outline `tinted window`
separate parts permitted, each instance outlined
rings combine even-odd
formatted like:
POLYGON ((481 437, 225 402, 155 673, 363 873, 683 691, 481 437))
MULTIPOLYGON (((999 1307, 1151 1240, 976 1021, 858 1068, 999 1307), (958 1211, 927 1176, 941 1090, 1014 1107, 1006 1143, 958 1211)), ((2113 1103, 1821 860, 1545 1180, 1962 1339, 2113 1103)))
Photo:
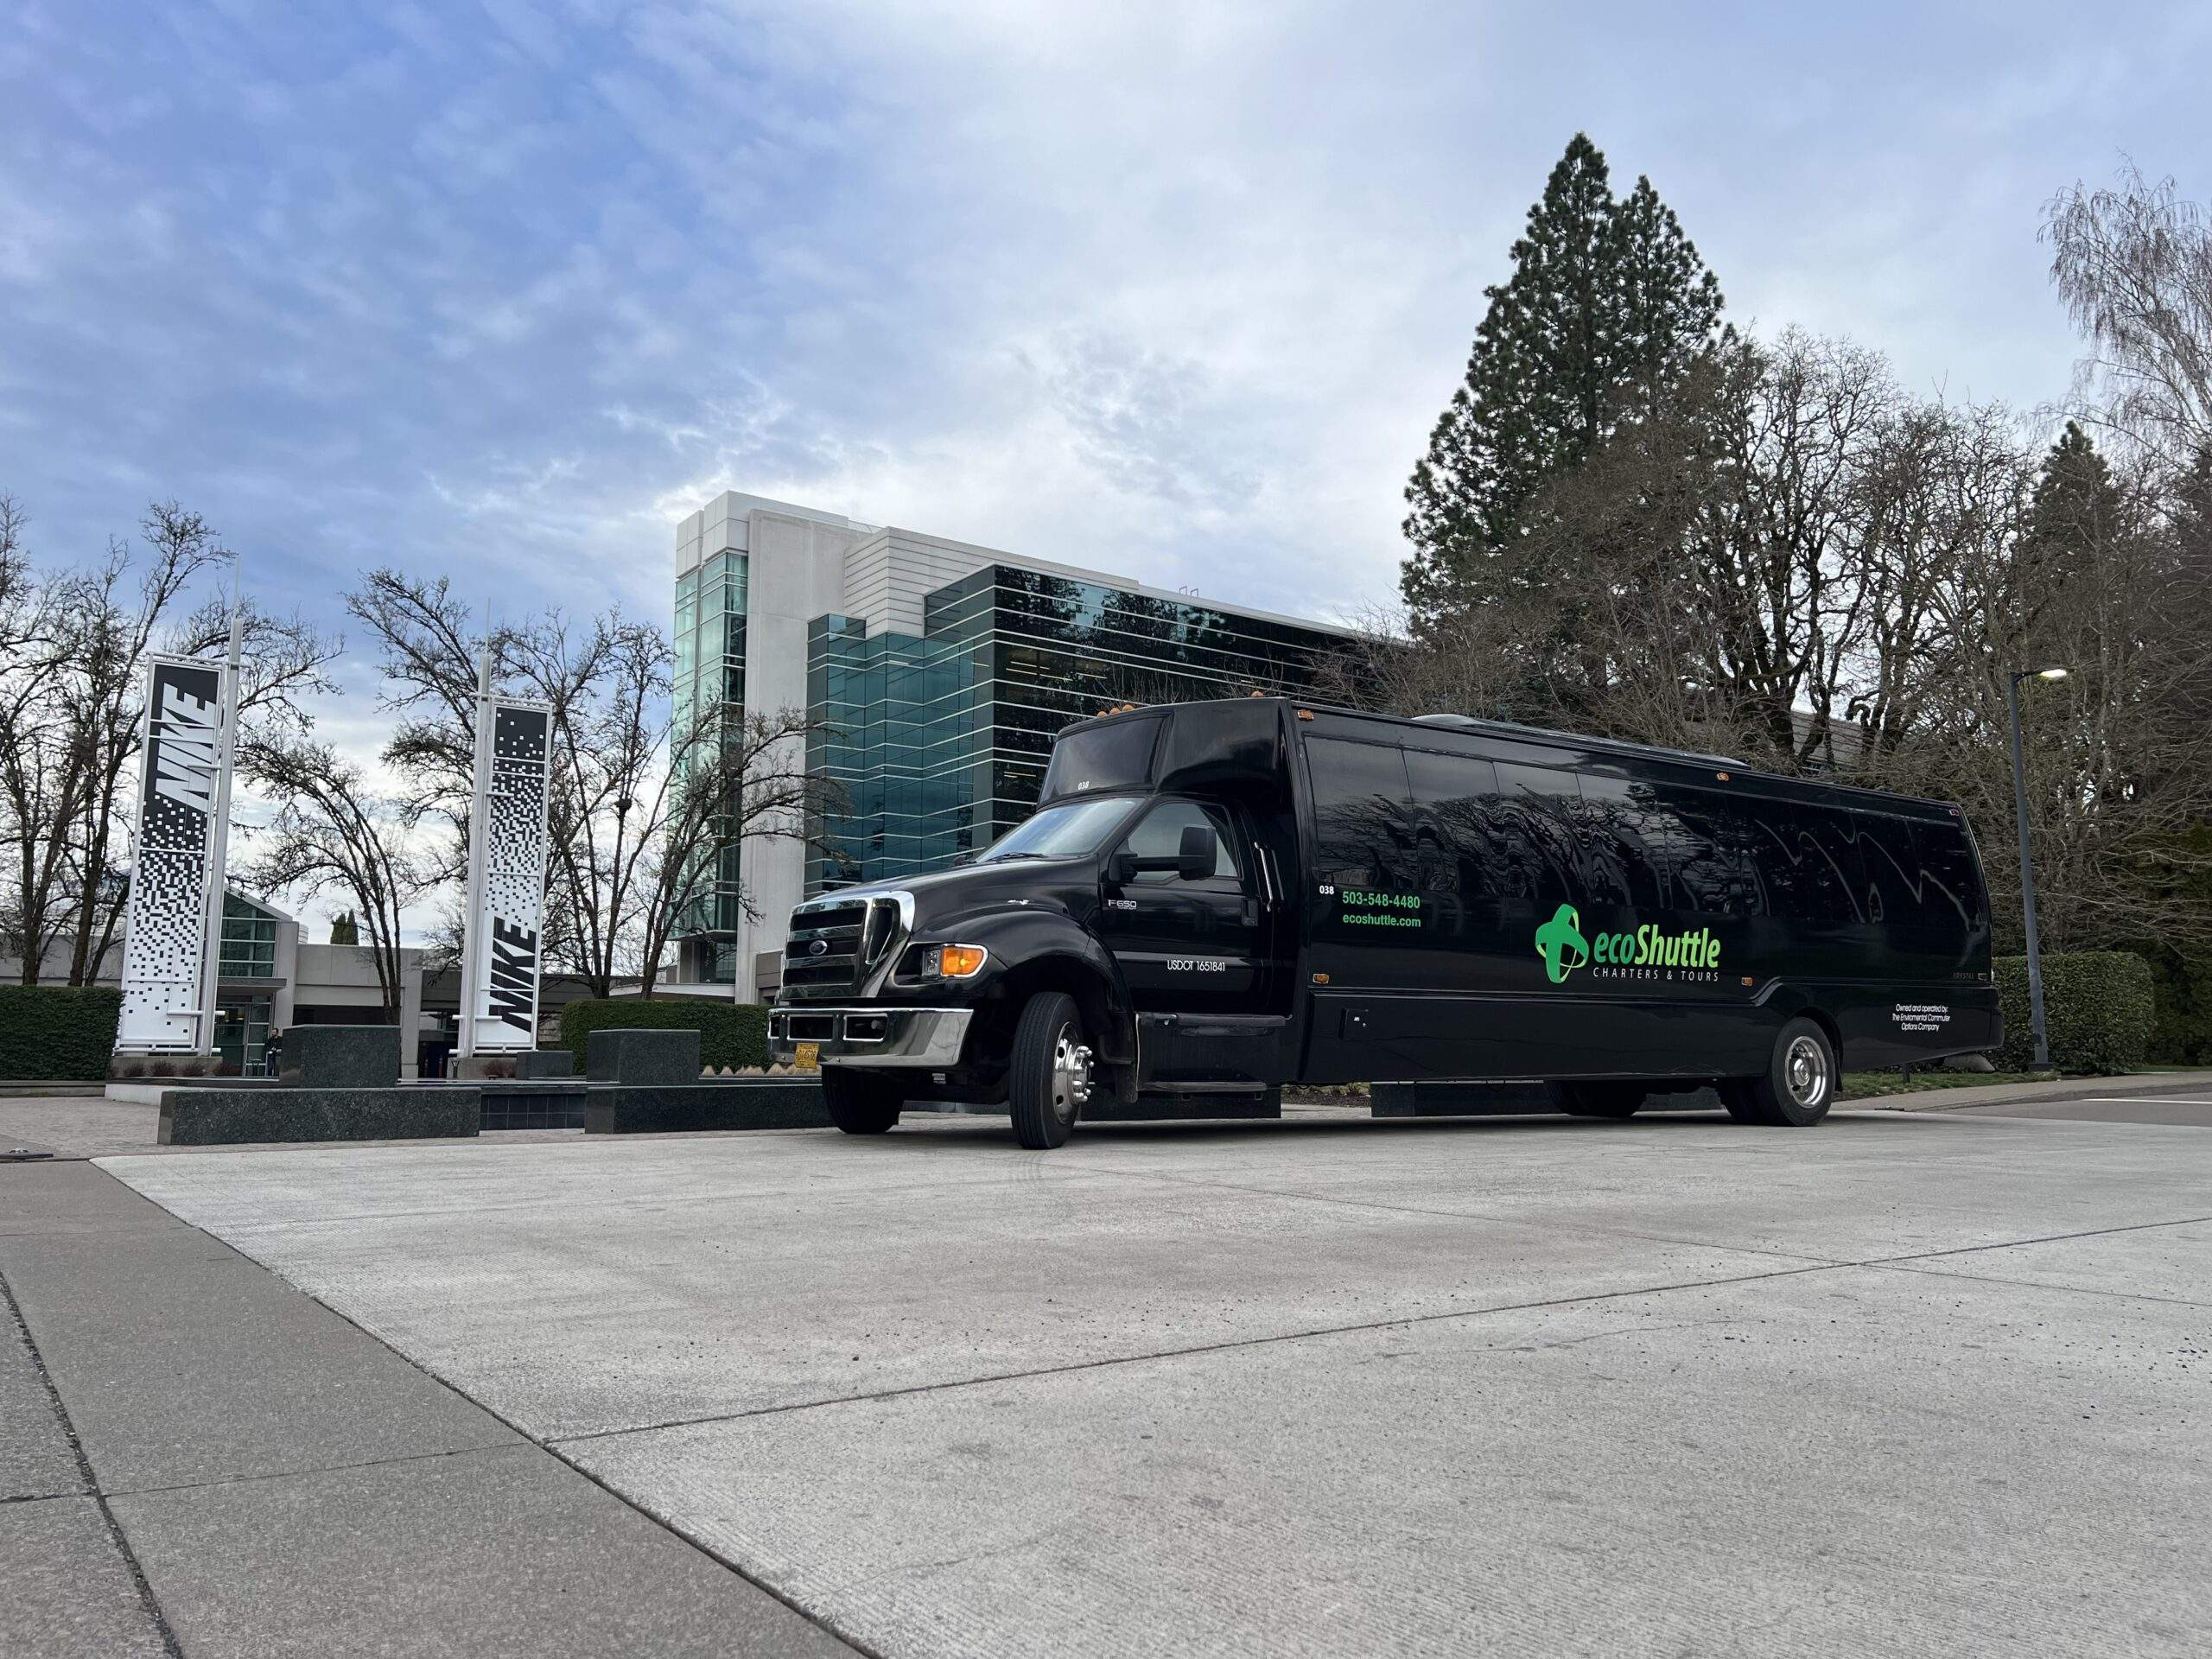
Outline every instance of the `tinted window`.
POLYGON ((1921 920, 1923 885, 1911 825, 1906 820, 1867 813, 1853 813, 1864 870, 1863 880, 1868 920, 1897 925, 1917 925, 1921 920))
POLYGON ((1312 739, 1306 744, 1313 780, 1318 857, 1317 880, 1344 886, 1402 891, 1412 887, 1409 806, 1404 761, 1400 749, 1330 739, 1312 739))
POLYGON ((1766 908, 1758 866, 1752 855, 1753 828, 1739 800, 1712 791, 1663 785, 1656 793, 1673 812, 1668 832, 1668 862, 1673 879, 1673 896, 1675 909, 1730 915, 1763 914, 1766 908))
POLYGON ((1544 905, 1580 900, 1580 883, 1574 879, 1577 854, 1573 818, 1581 809, 1580 795, 1573 774, 1537 767, 1503 763, 1497 766, 1499 791, 1496 802, 1496 844, 1500 861, 1497 881, 1504 896, 1529 898, 1544 905))
POLYGON ((1101 789, 1133 787, 1148 781, 1153 751, 1161 721, 1157 718, 1117 721, 1063 736, 1054 746, 1042 787, 1043 798, 1101 789))
POLYGON ((1742 803, 1751 827, 1753 852, 1773 914, 1794 920, 1834 925, 1856 921, 1859 916, 1853 897, 1857 878, 1847 873, 1856 860, 1847 860, 1848 844, 1835 830, 1836 814, 1796 803, 1748 798, 1742 803))
POLYGON ((1649 784, 1598 775, 1583 775, 1578 779, 1581 799, 1579 818, 1585 891, 1589 902, 1660 909, 1668 906, 1666 849, 1673 816, 1658 802, 1654 787, 1649 784))
POLYGON ((1404 756, 1414 810, 1413 828, 1420 885, 1424 890, 1468 896, 1497 896, 1491 875, 1498 861, 1491 842, 1494 815, 1491 805, 1497 791, 1496 767, 1486 760, 1408 749, 1404 756))
MULTIPOLYGON (((1183 831, 1187 827, 1212 828, 1217 839, 1213 877, 1236 882, 1239 878, 1230 820, 1222 810, 1180 800, 1162 802, 1149 811, 1123 844, 1141 859, 1179 857, 1183 831)), ((1152 870, 1140 873, 1133 879, 1139 884, 1157 885, 1173 882, 1180 878, 1173 870, 1152 870)))
POLYGON ((1986 887, 1961 819, 1947 824, 1915 823, 1912 832, 1929 886, 1925 893, 1928 907, 1946 926, 1956 920, 1973 929, 1986 924, 1986 887))

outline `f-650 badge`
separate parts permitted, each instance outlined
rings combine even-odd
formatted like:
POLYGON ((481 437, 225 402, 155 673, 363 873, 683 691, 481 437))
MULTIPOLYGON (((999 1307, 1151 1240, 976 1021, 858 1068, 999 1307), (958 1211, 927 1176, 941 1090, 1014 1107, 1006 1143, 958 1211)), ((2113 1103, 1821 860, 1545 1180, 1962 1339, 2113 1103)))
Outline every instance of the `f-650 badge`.
POLYGON ((1166 958, 1166 969, 1171 972, 1220 973, 1226 971, 1230 965, 1227 961, 1221 959, 1180 957, 1166 958))

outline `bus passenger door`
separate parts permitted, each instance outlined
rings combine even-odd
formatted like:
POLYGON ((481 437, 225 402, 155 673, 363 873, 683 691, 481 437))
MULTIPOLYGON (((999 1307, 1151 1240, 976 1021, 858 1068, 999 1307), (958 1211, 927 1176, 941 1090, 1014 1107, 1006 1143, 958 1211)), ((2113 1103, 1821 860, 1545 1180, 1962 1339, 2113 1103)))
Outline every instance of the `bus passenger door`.
POLYGON ((1102 896, 1099 931, 1120 965, 1136 1007, 1141 1013, 1256 1013, 1262 978, 1262 905, 1251 849, 1230 812, 1215 804, 1165 798, 1154 804, 1109 861, 1102 896), (1213 859, 1205 872, 1179 867, 1191 831, 1204 831, 1213 838, 1213 859))

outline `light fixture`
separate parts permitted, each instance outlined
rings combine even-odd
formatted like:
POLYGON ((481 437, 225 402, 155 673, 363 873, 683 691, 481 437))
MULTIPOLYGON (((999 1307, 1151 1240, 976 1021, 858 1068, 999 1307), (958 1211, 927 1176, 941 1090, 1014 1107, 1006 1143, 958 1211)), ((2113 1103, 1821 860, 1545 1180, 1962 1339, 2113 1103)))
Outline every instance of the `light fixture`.
POLYGON ((2045 681, 2063 681, 2069 677, 2070 671, 2064 666, 2055 666, 2036 671, 2036 677, 2045 681))

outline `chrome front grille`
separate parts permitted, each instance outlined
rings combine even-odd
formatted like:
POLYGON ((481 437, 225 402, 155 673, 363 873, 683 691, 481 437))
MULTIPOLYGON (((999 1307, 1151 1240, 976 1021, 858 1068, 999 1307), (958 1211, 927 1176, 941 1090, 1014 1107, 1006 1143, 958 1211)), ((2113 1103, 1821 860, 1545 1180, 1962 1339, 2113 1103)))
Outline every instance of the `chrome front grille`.
POLYGON ((906 894, 879 894, 842 900, 833 895, 801 905, 792 911, 784 956, 783 989, 795 998, 847 995, 858 989, 903 942, 912 912, 912 899, 906 894))

